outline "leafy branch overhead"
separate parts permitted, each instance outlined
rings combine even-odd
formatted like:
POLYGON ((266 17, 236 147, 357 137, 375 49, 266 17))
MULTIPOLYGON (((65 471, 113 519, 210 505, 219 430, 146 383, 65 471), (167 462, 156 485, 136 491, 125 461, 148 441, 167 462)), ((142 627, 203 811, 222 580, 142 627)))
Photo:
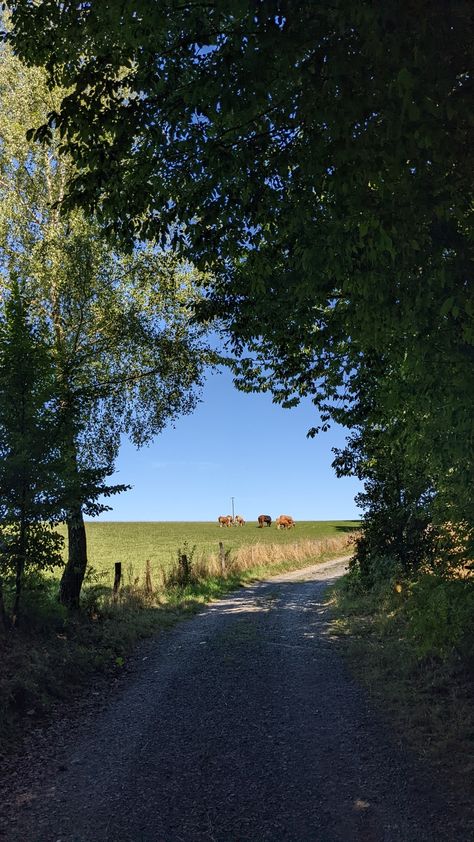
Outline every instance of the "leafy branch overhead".
POLYGON ((9 37, 23 60, 46 69, 53 94, 62 85, 64 91, 45 117, 30 124, 36 138, 50 144, 57 131, 76 169, 66 183, 62 207, 96 212, 104 230, 131 245, 136 239, 162 244, 169 238, 204 271, 213 270, 203 281, 204 299, 196 304, 198 319, 218 318, 240 360, 234 364, 239 387, 271 391, 276 400, 288 406, 309 395, 325 416, 345 423, 390 430, 391 441, 411 467, 429 465, 426 487, 434 485, 439 518, 472 522, 474 342, 472 175, 473 153, 470 138, 474 116, 472 48, 474 26, 471 1, 417 0, 383 2, 339 0, 327 5, 289 0, 247 5, 235 0, 203 5, 128 0, 120 4, 65 4, 55 0, 32 4, 26 0, 8 0, 13 29, 9 37), (367 395, 360 393, 368 360, 384 371, 367 395))
POLYGON ((124 254, 116 243, 106 242, 96 222, 79 209, 60 214, 59 206, 75 167, 70 157, 58 154, 59 138, 55 133, 48 148, 27 141, 23 127, 44 120, 52 103, 59 102, 62 91, 48 91, 44 70, 24 67, 7 46, 0 56, 1 75, 0 86, 0 282, 4 297, 10 296, 13 279, 19 277, 28 303, 28 316, 38 325, 50 359, 58 416, 61 420, 63 504, 69 529, 69 555, 71 567, 85 569, 85 535, 82 514, 95 515, 107 508, 101 498, 125 489, 125 485, 107 486, 106 478, 113 472, 121 435, 126 433, 137 446, 145 444, 180 415, 191 412, 197 404, 204 368, 215 359, 205 342, 205 329, 191 323, 191 303, 196 299, 196 268, 169 252, 146 245, 124 254), (81 531, 82 560, 79 566, 71 530, 81 531))

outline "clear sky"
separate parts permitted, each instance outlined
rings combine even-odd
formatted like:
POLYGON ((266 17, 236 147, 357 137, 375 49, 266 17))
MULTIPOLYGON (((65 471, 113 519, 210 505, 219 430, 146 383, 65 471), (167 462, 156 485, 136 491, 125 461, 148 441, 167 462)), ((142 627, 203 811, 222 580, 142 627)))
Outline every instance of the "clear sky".
POLYGON ((126 440, 122 446, 114 479, 132 485, 133 489, 108 500, 113 510, 102 515, 100 520, 215 520, 219 515, 231 513, 231 496, 235 497, 235 513, 242 514, 246 520, 255 520, 261 512, 276 517, 281 513, 291 514, 296 520, 356 519, 360 514, 353 502, 361 483, 351 478, 337 479, 330 465, 332 458, 331 447, 343 445, 344 431, 336 427, 314 439, 306 439, 307 430, 318 423, 318 417, 310 401, 287 411, 273 404, 269 395, 239 393, 233 385, 230 372, 224 371, 208 377, 200 404, 192 415, 179 418, 174 428, 169 428, 148 447, 138 451, 126 440))

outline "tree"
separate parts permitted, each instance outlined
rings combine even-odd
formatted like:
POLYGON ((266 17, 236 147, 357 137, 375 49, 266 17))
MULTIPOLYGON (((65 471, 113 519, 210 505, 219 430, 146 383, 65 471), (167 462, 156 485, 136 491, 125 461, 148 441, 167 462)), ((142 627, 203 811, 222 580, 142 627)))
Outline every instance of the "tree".
POLYGON ((25 570, 29 568, 42 569, 62 565, 62 537, 50 529, 51 523, 58 523, 62 514, 62 484, 60 479, 61 455, 53 374, 51 360, 40 333, 29 319, 27 303, 22 295, 18 280, 13 279, 8 293, 4 298, 0 314, 0 617, 5 625, 6 617, 3 596, 3 583, 13 577, 14 593, 11 618, 13 626, 18 624, 23 581, 25 570))
POLYGON ((204 367, 212 358, 202 341, 203 329, 190 326, 188 301, 193 298, 194 268, 167 252, 144 246, 127 255, 104 240, 96 223, 77 210, 62 216, 56 206, 74 169, 71 159, 58 156, 58 136, 47 150, 25 140, 23 126, 45 117, 51 102, 43 71, 24 68, 8 49, 1 56, 0 177, 2 208, 0 215, 0 265, 5 273, 17 272, 29 293, 31 311, 42 324, 53 359, 55 381, 61 412, 69 555, 61 583, 60 598, 66 605, 77 607, 87 561, 84 514, 95 515, 106 507, 98 498, 122 490, 125 486, 106 487, 105 479, 112 471, 122 433, 128 434, 137 445, 146 444, 171 421, 194 408, 204 367))
POLYGON ((429 479, 428 466, 420 459, 417 465, 410 464, 400 447, 398 430, 366 424, 351 433, 344 448, 334 449, 335 457, 333 465, 338 476, 356 476, 364 482, 364 490, 356 496, 356 501, 363 511, 362 530, 355 540, 356 550, 352 564, 357 565, 366 584, 371 584, 380 569, 386 574, 389 564, 393 571, 411 576, 427 565, 435 566, 437 535, 432 526, 435 490, 429 479))
POLYGON ((383 355, 395 385, 380 391, 385 416, 404 420, 400 433, 414 463, 420 446, 430 461, 430 476, 436 484, 439 517, 474 520, 472 497, 474 425, 471 407, 474 379, 472 176, 473 153, 469 138, 474 115, 472 59, 473 21, 470 1, 417 0, 384 2, 340 0, 327 4, 274 0, 251 5, 229 0, 205 5, 133 2, 97 5, 11 0, 14 46, 27 61, 46 66, 52 85, 62 83, 68 92, 35 134, 46 142, 57 126, 77 167, 64 204, 96 208, 105 227, 128 240, 165 238, 170 231, 201 266, 214 270, 199 315, 221 318, 238 353, 248 347, 253 354, 237 367, 241 386, 272 390, 276 399, 291 404, 307 393, 331 416, 341 400, 350 403, 349 374, 367 355, 383 355))

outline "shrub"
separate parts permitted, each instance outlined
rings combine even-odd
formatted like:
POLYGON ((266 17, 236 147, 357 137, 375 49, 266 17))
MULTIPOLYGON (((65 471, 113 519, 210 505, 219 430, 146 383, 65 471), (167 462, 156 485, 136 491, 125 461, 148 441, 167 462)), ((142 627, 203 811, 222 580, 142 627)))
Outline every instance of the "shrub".
POLYGON ((393 590, 394 585, 406 576, 403 566, 398 559, 389 555, 365 555, 361 564, 360 550, 364 545, 364 535, 355 537, 356 555, 350 560, 348 586, 355 592, 361 592, 371 590, 378 592, 389 590, 393 590))
MULTIPOLYGON (((22 623, 26 631, 44 634, 61 632, 67 621, 67 611, 58 603, 57 594, 57 583, 52 579, 46 577, 39 571, 31 569, 24 575, 23 594, 22 623)), ((5 590, 5 599, 7 606, 13 602, 14 596, 14 589, 11 583, 5 590)))
POLYGON ((197 577, 194 568, 194 557, 196 549, 195 544, 191 549, 185 540, 182 549, 178 548, 177 561, 170 571, 165 577, 165 588, 171 588, 176 587, 183 588, 197 581, 197 577))
POLYGON ((81 593, 81 607, 84 613, 91 619, 97 619, 102 616, 105 608, 110 600, 110 587, 104 582, 107 578, 107 572, 100 572, 90 565, 85 572, 83 587, 81 593))
POLYGON ((445 658, 455 651, 472 666, 474 662, 474 588, 472 579, 453 578, 448 580, 440 575, 421 575, 411 586, 410 595, 405 608, 408 620, 408 630, 420 656, 432 655, 445 658))

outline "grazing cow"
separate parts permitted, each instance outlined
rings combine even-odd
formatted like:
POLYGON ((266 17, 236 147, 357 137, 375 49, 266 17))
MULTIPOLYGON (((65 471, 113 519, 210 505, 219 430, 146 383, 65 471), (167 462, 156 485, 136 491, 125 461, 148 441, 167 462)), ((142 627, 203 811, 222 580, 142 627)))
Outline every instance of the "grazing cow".
POLYGON ((232 525, 232 516, 228 515, 224 516, 219 516, 218 519, 219 527, 231 527, 232 525))
POLYGON ((259 515, 258 518, 258 528, 263 528, 266 524, 269 528, 271 526, 272 520, 270 516, 268 515, 259 515))
POLYGON ((240 526, 241 526, 245 525, 245 521, 243 517, 240 515, 236 515, 234 521, 235 525, 240 526))
POLYGON ((278 519, 275 521, 278 529, 282 528, 289 529, 295 526, 294 520, 291 516, 285 515, 280 515, 278 519))

